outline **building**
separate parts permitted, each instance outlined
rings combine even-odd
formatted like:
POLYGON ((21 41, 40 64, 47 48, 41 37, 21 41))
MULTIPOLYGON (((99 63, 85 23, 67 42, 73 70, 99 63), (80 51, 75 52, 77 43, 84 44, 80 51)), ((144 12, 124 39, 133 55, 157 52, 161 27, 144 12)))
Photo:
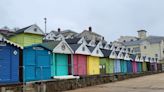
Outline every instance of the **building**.
POLYGON ((0 29, 0 34, 4 36, 3 37, 7 38, 13 35, 14 33, 15 32, 8 29, 0 29))
MULTIPOLYGON (((69 44, 73 51, 74 51, 73 58, 73 75, 76 75, 83 76, 87 75, 87 55, 88 57, 91 53, 89 49, 88 48, 85 43, 81 43, 83 44, 69 44)), ((71 65, 71 62, 70 63, 71 65)))
POLYGON ((41 44, 44 46, 48 48, 53 52, 53 56, 51 66, 51 76, 55 78, 55 76, 68 76, 70 72, 72 75, 72 71, 71 68, 69 72, 69 67, 73 66, 68 64, 70 63, 68 62, 72 62, 72 58, 69 58, 70 53, 72 56, 73 52, 73 51, 69 45, 63 40, 64 41, 51 41, 41 44))
POLYGON ((138 37, 132 36, 121 36, 118 40, 118 42, 126 42, 135 41, 139 39, 138 37))
POLYGON ((51 71, 52 55, 54 54, 52 54, 50 49, 46 47, 41 44, 34 44, 36 45, 26 46, 24 47, 22 55, 23 55, 23 61, 22 65, 24 65, 21 67, 25 67, 23 69, 23 82, 35 81, 46 80, 51 79, 51 71))
POLYGON ((22 46, 28 46, 34 44, 42 43, 44 35, 46 35, 44 33, 40 28, 40 27, 35 24, 31 25, 27 27, 25 27, 16 31, 14 34, 15 35, 10 36, 9 39, 10 40, 22 46))
POLYGON ((5 39, 0 39, 0 84, 9 84, 7 83, 12 84, 21 82, 19 80, 20 76, 19 78, 19 69, 20 59, 19 61, 20 57, 19 58, 20 54, 20 50, 23 48, 17 44, 14 43, 5 39))
POLYGON ((100 74, 100 68, 99 70, 100 61, 100 57, 103 57, 103 53, 102 52, 98 46, 94 47, 90 47, 88 46, 89 49, 91 53, 91 56, 87 56, 87 74, 90 75, 95 75, 100 74))
POLYGON ((84 31, 76 35, 75 37, 84 37, 85 39, 91 41, 89 40, 94 40, 96 43, 96 41, 100 41, 107 42, 105 41, 103 36, 94 32, 93 32, 91 27, 89 27, 88 30, 84 30, 84 31))
POLYGON ((158 58, 158 60, 163 61, 164 59, 164 36, 147 36, 147 31, 143 30, 139 30, 138 33, 138 37, 133 37, 137 39, 133 40, 128 41, 130 40, 126 41, 128 40, 122 42, 118 42, 121 43, 118 45, 122 46, 120 45, 127 47, 125 48, 130 48, 132 50, 136 53, 142 56, 146 56, 156 58, 158 58))
POLYGON ((65 39, 72 38, 76 35, 79 34, 71 30, 65 30, 61 31, 61 30, 59 27, 57 31, 52 31, 45 36, 44 39, 45 40, 61 40, 65 39))

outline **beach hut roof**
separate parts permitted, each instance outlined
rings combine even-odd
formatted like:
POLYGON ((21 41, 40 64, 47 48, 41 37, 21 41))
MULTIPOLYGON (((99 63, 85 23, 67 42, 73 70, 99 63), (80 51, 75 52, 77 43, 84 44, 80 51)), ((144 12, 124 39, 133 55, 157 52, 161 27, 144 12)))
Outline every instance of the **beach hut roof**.
POLYGON ((69 45, 76 55, 77 54, 90 55, 91 53, 89 49, 88 48, 85 43, 81 43, 83 44, 69 44, 69 45))
POLYGON ((53 51, 53 49, 62 41, 48 41, 50 42, 46 42, 41 44, 40 45, 49 49, 53 51))
POLYGON ((70 39, 65 39, 65 41, 69 44, 77 44, 80 40, 82 38, 68 38, 70 39))
POLYGON ((130 58, 133 60, 137 59, 136 58, 136 55, 134 54, 130 54, 130 58))
POLYGON ((120 51, 115 51, 118 57, 120 51))
POLYGON ((69 45, 72 49, 74 52, 82 45, 80 44, 69 44, 69 45))
POLYGON ((2 37, 4 36, 0 37, 0 41, 3 42, 5 42, 9 44, 17 47, 18 48, 23 49, 23 47, 16 43, 10 41, 4 38, 2 37))
POLYGON ((112 51, 112 50, 101 49, 102 53, 103 53, 104 57, 109 57, 112 51))
POLYGON ((62 41, 51 41, 40 44, 45 47, 50 49, 51 50, 55 53, 69 54, 70 54, 74 52, 71 48, 67 43, 67 41, 66 43, 63 39, 62 41))
MULTIPOLYGON (((25 48, 23 49, 27 48, 34 47, 41 47, 47 50, 52 51, 51 49, 47 47, 42 45, 43 44, 34 44, 32 45, 23 47, 25 48)), ((36 48, 36 49, 37 49, 38 48, 36 48)))
POLYGON ((15 32, 15 35, 21 33, 32 33, 42 35, 44 35, 44 32, 35 24, 28 26, 18 30, 15 32), (34 29, 39 29, 37 30, 31 30, 31 28, 34 29))
POLYGON ((96 48, 95 47, 89 46, 87 46, 90 51, 90 52, 94 52, 92 51, 96 48))

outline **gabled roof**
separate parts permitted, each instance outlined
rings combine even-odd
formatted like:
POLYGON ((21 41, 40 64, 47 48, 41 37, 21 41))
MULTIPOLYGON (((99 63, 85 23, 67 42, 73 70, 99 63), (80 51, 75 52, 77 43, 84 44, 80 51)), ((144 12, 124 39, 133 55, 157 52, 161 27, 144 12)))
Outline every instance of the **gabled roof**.
POLYGON ((85 41, 89 44, 91 40, 87 40, 85 41))
POLYGON ((24 33, 25 30, 33 26, 34 25, 29 25, 31 26, 28 26, 18 30, 15 32, 16 34, 20 33, 24 33))
POLYGON ((117 55, 118 56, 120 51, 115 51, 115 52, 117 55))
POLYGON ((146 60, 146 56, 142 56, 143 60, 145 61, 146 60))
POLYGON ((68 38, 70 39, 65 39, 65 41, 69 44, 77 44, 78 42, 81 38, 72 38, 74 39, 68 38))
POLYGON ((163 41, 164 39, 164 37, 162 36, 148 36, 147 38, 134 41, 133 41, 122 43, 126 46, 131 46, 136 45, 140 45, 142 42, 147 41, 151 44, 154 43, 160 43, 162 39, 163 41))
POLYGON ((125 57, 126 53, 127 52, 122 52, 124 57, 125 57))
POLYGON ((160 43, 162 39, 163 41, 164 39, 164 37, 162 36, 150 36, 145 39, 149 42, 151 43, 149 44, 154 43, 160 43))
POLYGON ((26 46, 23 48, 35 47, 42 47, 46 49, 47 50, 51 51, 53 50, 44 45, 40 44, 32 44, 34 45, 26 46))
POLYGON ((115 50, 111 50, 110 58, 114 59, 118 58, 117 57, 115 50))
POLYGON ((11 45, 18 47, 18 48, 23 49, 23 47, 18 44, 17 44, 6 39, 4 39, 4 42, 9 43, 11 45))
POLYGON ((74 52, 79 48, 81 44, 68 44, 74 52))
POLYGON ((62 41, 48 41, 50 42, 46 42, 41 44, 40 45, 45 47, 53 51, 53 49, 62 41))
POLYGON ((137 41, 133 41, 122 43, 126 46, 130 46, 137 45, 141 45, 139 44, 143 41, 141 40, 135 40, 137 41))
POLYGON ((105 57, 109 57, 112 51, 112 50, 100 49, 102 52, 104 56, 105 57))
POLYGON ((77 35, 78 36, 84 33, 97 36, 101 36, 102 37, 101 35, 91 31, 85 30, 84 31, 77 35))
POLYGON ((93 52, 93 50, 97 47, 87 46, 91 53, 93 52))
POLYGON ((95 41, 96 46, 100 41, 95 41))
POLYGON ((69 45, 63 40, 64 41, 53 41, 42 43, 41 45, 51 50, 55 53, 69 54, 72 54, 73 52, 73 51, 69 45))
POLYGON ((56 35, 56 36, 60 34, 61 34, 65 37, 66 37, 71 34, 73 34, 71 36, 75 37, 73 36, 79 34, 74 31, 67 29, 68 30, 58 31, 54 31, 54 30, 49 33, 52 33, 56 35))
POLYGON ((130 58, 133 60, 137 59, 136 58, 136 55, 134 54, 130 54, 130 58))
POLYGON ((43 31, 35 24, 28 26, 18 30, 15 32, 15 35, 21 33, 32 33, 41 35, 45 35, 43 31), (39 31, 35 31, 37 32, 30 30, 27 29, 31 28, 34 27, 40 30, 39 31))
POLYGON ((104 48, 107 44, 108 43, 102 43, 102 45, 104 48))
POLYGON ((65 30, 64 30, 59 33, 63 34, 63 36, 67 36, 69 32, 70 33, 73 33, 73 36, 79 33, 76 33, 76 32, 69 29, 65 30))
POLYGON ((8 37, 14 35, 14 32, 9 30, 1 29, 0 30, 0 34, 7 38, 8 37))

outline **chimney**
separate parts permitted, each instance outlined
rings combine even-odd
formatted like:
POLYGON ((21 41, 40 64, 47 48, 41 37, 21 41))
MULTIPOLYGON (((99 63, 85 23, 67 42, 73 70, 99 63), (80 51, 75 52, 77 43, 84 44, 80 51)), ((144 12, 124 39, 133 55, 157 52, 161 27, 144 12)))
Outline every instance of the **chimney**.
POLYGON ((60 34, 61 30, 61 29, 59 28, 57 29, 60 34))
POLYGON ((102 41, 103 40, 106 38, 102 37, 102 41))
POLYGON ((92 31, 92 27, 90 25, 89 30, 91 33, 92 31))
POLYGON ((140 39, 144 39, 148 36, 146 35, 147 31, 145 30, 140 30, 136 32, 138 32, 138 36, 140 39))

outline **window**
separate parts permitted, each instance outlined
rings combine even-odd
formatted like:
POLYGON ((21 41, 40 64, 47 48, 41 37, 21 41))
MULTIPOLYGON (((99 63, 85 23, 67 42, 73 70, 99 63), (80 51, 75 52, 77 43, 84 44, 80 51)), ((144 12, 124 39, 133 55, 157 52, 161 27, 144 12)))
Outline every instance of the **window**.
POLYGON ((62 51, 63 50, 67 49, 66 48, 64 44, 61 46, 62 51))
POLYGON ((134 41, 132 38, 131 41, 134 41))
POLYGON ((96 53, 99 54, 99 50, 97 50, 96 53))
POLYGON ((126 40, 122 41, 125 42, 126 42, 126 40))
POLYGON ((144 50, 145 49, 148 47, 144 46, 144 50))
POLYGON ((85 47, 84 48, 83 46, 82 51, 85 51, 85 47))
POLYGON ((155 54, 155 57, 158 57, 158 54, 155 54))
POLYGON ((34 31, 37 32, 37 28, 34 28, 34 31))

